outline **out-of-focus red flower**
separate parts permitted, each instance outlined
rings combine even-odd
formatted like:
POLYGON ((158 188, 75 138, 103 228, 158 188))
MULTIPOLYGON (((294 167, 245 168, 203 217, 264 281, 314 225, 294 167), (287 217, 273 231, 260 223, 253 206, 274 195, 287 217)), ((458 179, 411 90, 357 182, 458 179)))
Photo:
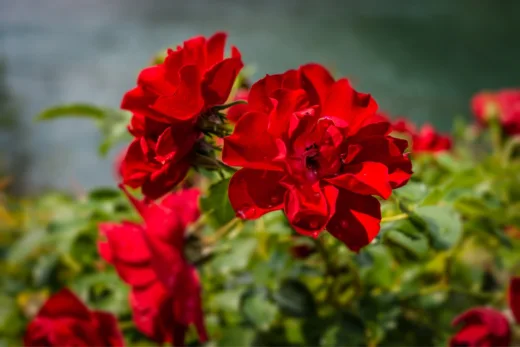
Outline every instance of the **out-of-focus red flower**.
POLYGON ((495 92, 491 92, 487 91, 476 94, 471 101, 471 110, 481 125, 485 125, 493 118, 497 118, 502 126, 504 132, 510 135, 520 134, 520 89, 505 89, 495 92))
POLYGON ((270 211, 283 209, 292 227, 301 234, 317 237, 324 228, 356 251, 369 243, 379 232, 381 215, 380 204, 373 194, 387 199, 394 188, 404 185, 409 179, 412 172, 409 158, 403 153, 407 145, 407 141, 390 137, 391 126, 386 120, 376 115, 377 105, 370 95, 356 92, 350 85, 347 79, 334 80, 327 70, 318 64, 309 64, 279 75, 267 76, 253 85, 248 96, 248 111, 239 119, 232 135, 224 139, 223 159, 228 165, 244 167, 233 175, 229 187, 230 201, 238 216, 244 219, 255 219, 270 211))
POLYGON ((48 299, 28 326, 24 339, 24 346, 61 346, 65 347, 70 346, 124 346, 123 337, 117 325, 116 319, 112 314, 99 311, 90 311, 69 289, 63 289, 48 299))
POLYGON ((394 119, 392 123, 392 127, 393 131, 399 132, 402 133, 411 134, 409 135, 416 133, 416 128, 414 124, 412 122, 405 118, 401 117, 394 119))
POLYGON ((210 115, 213 107, 223 105, 228 98, 234 82, 243 65, 239 51, 233 46, 230 58, 224 58, 224 51, 227 34, 217 33, 208 39, 201 37, 196 37, 184 42, 183 46, 175 50, 169 49, 163 63, 142 70, 138 78, 136 87, 125 94, 122 101, 121 107, 132 112, 133 116, 129 130, 135 138, 129 147, 122 165, 123 183, 134 188, 141 187, 145 196, 152 199, 156 199, 167 193, 185 177, 192 163, 196 143, 202 135, 202 130, 196 125, 204 115, 210 115))
MULTIPOLYGON (((411 143, 410 149, 414 154, 427 153, 437 153, 450 150, 452 146, 452 142, 450 136, 438 133, 432 125, 426 124, 419 129, 409 120, 403 117, 399 117, 391 121, 392 125, 392 131, 407 135, 411 143)), ((388 116, 384 115, 388 118, 388 116)))
POLYGON ((412 134, 412 153, 437 153, 451 150, 452 144, 451 138, 447 135, 443 135, 439 133, 429 124, 424 124, 420 130, 412 134))
POLYGON ((98 243, 99 252, 106 261, 114 265, 120 277, 132 287, 130 298, 134 321, 138 329, 155 341, 161 343, 171 341, 176 345, 184 345, 184 337, 189 325, 193 324, 197 329, 201 341, 207 340, 201 303, 201 286, 197 271, 184 257, 184 236, 187 225, 199 217, 198 201, 199 191, 195 189, 190 189, 167 195, 159 204, 153 203, 147 204, 136 199, 125 191, 144 220, 144 225, 127 222, 121 224, 105 223, 99 225, 100 233, 107 239, 98 243))
POLYGON ((508 295, 509 305, 515 319, 518 324, 520 324, 520 276, 511 278, 508 290, 508 295))
MULTIPOLYGON (((227 117, 230 122, 235 123, 247 112, 248 108, 247 104, 239 104, 231 107, 229 109, 227 113, 227 117)), ((245 88, 242 88, 237 91, 233 101, 243 100, 247 101, 249 93, 249 90, 245 88)))
POLYGON ((505 316, 493 309, 487 308, 473 308, 455 318, 451 325, 456 326, 463 326, 452 338, 450 342, 450 346, 467 346, 471 347, 492 346, 509 346, 511 339, 511 333, 509 324, 505 316))
POLYGON ((517 239, 520 239, 520 230, 518 227, 511 225, 510 226, 506 226, 504 229, 504 231, 509 237, 517 239))

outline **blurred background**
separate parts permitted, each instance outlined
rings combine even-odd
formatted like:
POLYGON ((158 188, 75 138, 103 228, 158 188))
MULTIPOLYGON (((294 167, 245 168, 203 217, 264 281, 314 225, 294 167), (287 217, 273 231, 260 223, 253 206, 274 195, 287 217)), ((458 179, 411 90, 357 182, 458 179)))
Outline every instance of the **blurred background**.
POLYGON ((349 76, 358 90, 373 94, 382 109, 393 115, 405 115, 420 123, 431 122, 442 130, 449 130, 456 114, 469 118, 468 100, 478 89, 512 87, 519 81, 520 46, 517 41, 520 34, 520 0, 444 0, 428 1, 406 0, 263 0, 150 0, 0 0, 0 168, 0 172, 14 173, 13 188, 17 194, 34 194, 50 188, 73 190, 114 184, 113 159, 118 151, 113 151, 108 158, 100 159, 97 154, 98 131, 90 120, 70 119, 38 124, 32 120, 42 109, 59 103, 90 102, 99 105, 117 107, 124 92, 134 86, 137 72, 148 64, 152 55, 197 34, 209 35, 218 30, 229 31, 230 41, 242 51, 245 62, 255 67, 255 79, 267 73, 277 73, 310 61, 326 64, 338 75, 349 76))

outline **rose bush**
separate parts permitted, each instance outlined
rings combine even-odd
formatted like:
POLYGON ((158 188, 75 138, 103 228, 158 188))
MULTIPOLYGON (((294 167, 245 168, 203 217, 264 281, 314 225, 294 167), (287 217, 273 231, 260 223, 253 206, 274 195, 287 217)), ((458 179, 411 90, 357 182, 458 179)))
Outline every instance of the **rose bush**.
POLYGON ((209 38, 197 37, 151 60, 155 64, 140 71, 136 87, 124 95, 121 110, 82 104, 56 106, 41 113, 41 121, 76 116, 92 118, 102 131, 101 154, 122 142, 126 146, 113 165, 120 187, 102 187, 78 194, 50 192, 34 198, 16 199, 3 192, 8 180, 0 180, 0 343, 8 345, 143 345, 291 346, 516 345, 520 342, 520 251, 520 168, 519 137, 514 130, 515 100, 512 91, 475 97, 471 107, 479 127, 455 119, 453 132, 444 134, 430 125, 418 126, 403 117, 393 119, 379 112, 375 96, 356 91, 347 79, 334 77, 326 68, 314 62, 248 83, 237 48, 225 59, 226 34, 218 33, 209 38))

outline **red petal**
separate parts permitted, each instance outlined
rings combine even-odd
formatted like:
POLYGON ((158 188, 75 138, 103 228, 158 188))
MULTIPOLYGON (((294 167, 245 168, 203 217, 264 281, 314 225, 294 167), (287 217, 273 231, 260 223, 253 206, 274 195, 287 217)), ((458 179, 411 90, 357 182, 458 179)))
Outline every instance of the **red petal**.
POLYGON ((156 120, 158 121, 167 122, 169 121, 168 117, 157 112, 148 107, 154 103, 158 96, 150 92, 146 92, 139 86, 125 93, 125 94, 121 103, 121 108, 156 120))
POLYGON ((162 168, 152 173, 148 179, 142 186, 142 191, 145 196, 150 199, 153 200, 157 199, 169 192, 186 177, 191 165, 190 158, 186 158, 178 162, 164 164, 162 168))
POLYGON ((207 70, 217 63, 223 60, 224 54, 224 50, 227 37, 227 34, 223 32, 218 32, 211 36, 206 43, 207 58, 206 63, 207 70))
POLYGON ((298 186, 283 182, 289 190, 285 197, 284 211, 292 227, 299 233, 313 237, 317 237, 324 228, 334 212, 334 208, 338 190, 331 186, 320 187, 319 182, 317 182, 313 185, 298 186))
POLYGON ((116 318, 113 314, 108 313, 99 311, 94 311, 93 315, 96 321, 97 329, 99 333, 100 337, 102 337, 104 341, 107 346, 116 347, 120 347, 124 346, 124 339, 122 334, 118 326, 116 318))
MULTIPOLYGON (((357 164, 368 161, 381 163, 387 166, 391 185, 394 189, 402 186, 408 181, 412 173, 412 164, 409 158, 403 154, 404 149, 408 146, 407 141, 402 139, 397 139, 390 136, 374 136, 360 139, 356 144, 360 146, 361 149, 349 164, 357 164)), ((358 140, 351 139, 353 142, 358 140)))
POLYGON ((511 333, 508 320, 499 312, 493 309, 487 308, 474 308, 466 311, 454 319, 451 325, 456 326, 463 323, 465 326, 472 325, 477 325, 486 326, 489 332, 489 342, 494 346, 509 346, 511 338, 511 333))
POLYGON ((509 305, 514 317, 515 317, 516 322, 520 324, 520 277, 513 277, 510 281, 508 297, 509 301, 509 305))
POLYGON ((296 90, 291 90, 281 89, 274 93, 274 98, 278 101, 275 110, 272 110, 269 117, 268 132, 274 137, 281 137, 285 135, 288 136, 289 125, 292 116, 296 111, 301 110, 307 106, 307 101, 305 91, 300 89, 296 90))
POLYGON ((244 168, 235 173, 232 177, 229 184, 229 197, 231 205, 236 212, 238 216, 244 219, 256 219, 268 212, 281 209, 283 205, 284 196, 286 189, 279 184, 284 174, 277 171, 269 171, 248 169, 244 168))
POLYGON ((201 290, 200 280, 196 268, 190 265, 191 266, 186 266, 182 274, 182 281, 183 285, 180 291, 176 293, 174 305, 175 321, 182 326, 186 326, 194 324, 197 330, 201 342, 206 342, 208 338, 204 322, 204 314, 202 309, 201 290))
POLYGON ((160 64, 143 69, 140 73, 138 77, 138 85, 146 90, 152 91, 154 93, 158 95, 168 95, 175 92, 176 86, 166 79, 166 70, 163 64, 160 64))
POLYGON ((160 205, 171 210, 177 211, 178 214, 181 219, 183 225, 183 229, 187 227, 191 223, 198 219, 200 215, 200 209, 198 203, 199 203, 200 191, 196 187, 191 189, 185 189, 178 192, 169 194, 161 201, 160 205))
POLYGON ((119 224, 107 222, 108 223, 100 223, 99 226, 100 233, 105 236, 110 247, 111 258, 120 260, 129 263, 141 264, 149 262, 150 254, 143 237, 143 228, 137 224, 126 222, 119 224))
POLYGON ((51 296, 45 303, 38 313, 38 317, 44 317, 56 319, 59 318, 74 318, 84 320, 90 320, 90 311, 73 292, 66 288, 65 288, 51 296))
POLYGON ((492 342, 489 341, 490 333, 488 327, 484 325, 470 325, 462 329, 451 338, 450 342, 450 346, 456 347, 460 346, 477 347, 492 346, 492 342))
POLYGON ((248 105, 251 111, 255 110, 266 114, 270 113, 273 107, 273 104, 270 98, 271 94, 276 90, 281 88, 282 80, 283 79, 282 75, 266 75, 265 77, 253 84, 250 90, 248 98, 248 105))
POLYGON ((172 306, 173 299, 171 295, 167 292, 158 280, 152 285, 141 288, 134 288, 130 295, 130 304, 132 308, 133 318, 136 327, 143 333, 155 341, 161 343, 167 342, 172 340, 172 331, 171 326, 174 320, 172 306))
POLYGON ((351 87, 347 79, 342 79, 333 84, 323 106, 322 117, 329 117, 334 120, 337 126, 344 127, 348 126, 348 130, 349 134, 353 134, 357 132, 359 128, 363 125, 368 118, 373 116, 377 110, 377 105, 372 97, 368 94, 359 93, 351 87))
POLYGON ((239 50, 234 46, 232 46, 231 49, 231 58, 241 58, 241 54, 239 50))
POLYGON ((335 237, 342 241, 352 250, 357 252, 361 248, 369 244, 377 235, 380 229, 381 211, 379 202, 375 197, 356 194, 340 189, 336 204, 336 212, 327 225, 327 230, 335 237))
POLYGON ((208 107, 224 104, 228 99, 231 90, 238 74, 242 68, 243 64, 240 58, 228 58, 214 65, 210 70, 206 72, 202 86, 202 94, 207 108, 208 107))
POLYGON ((183 66, 192 65, 196 66, 199 71, 204 71, 206 66, 206 40, 203 36, 199 36, 190 39, 184 42, 184 46, 182 51, 183 59, 183 66))
POLYGON ((280 153, 275 141, 267 131, 267 115, 256 112, 250 112, 241 117, 237 124, 232 135, 224 138, 224 143, 222 155, 223 161, 227 164, 233 166, 240 166, 248 168, 260 169, 281 170, 273 161, 275 158, 279 157, 280 153))
POLYGON ((298 70, 289 70, 284 73, 281 88, 286 89, 291 89, 293 90, 301 88, 301 83, 300 74, 298 70))
POLYGON ((330 88, 334 83, 334 79, 326 69, 322 66, 318 64, 306 64, 300 68, 302 75, 302 83, 303 87, 307 92, 309 96, 311 105, 315 105, 317 104, 323 107, 325 105, 328 93, 330 88))
POLYGON ((354 193, 364 195, 377 195, 385 199, 386 199, 392 194, 392 188, 389 182, 388 168, 384 164, 373 162, 365 162, 359 164, 347 166, 345 172, 333 178, 325 179, 330 183, 340 188, 343 188, 354 193))
POLYGON ((195 118, 201 111, 204 105, 204 101, 201 94, 201 79, 199 71, 197 67, 193 65, 185 66, 180 70, 180 83, 177 89, 173 95, 160 97, 154 102, 151 108, 156 111, 163 114, 171 119, 171 118, 183 121, 195 118))
POLYGON ((156 154, 156 158, 159 162, 174 161, 180 160, 190 152, 193 151, 196 140, 200 137, 200 134, 190 123, 180 124, 168 127, 158 138, 155 150, 156 154))

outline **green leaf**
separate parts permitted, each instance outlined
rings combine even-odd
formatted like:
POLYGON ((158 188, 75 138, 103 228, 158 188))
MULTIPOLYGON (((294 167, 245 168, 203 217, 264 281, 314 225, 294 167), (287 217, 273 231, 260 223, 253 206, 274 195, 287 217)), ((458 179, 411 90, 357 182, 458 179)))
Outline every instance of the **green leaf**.
POLYGON ((412 233, 408 232, 404 232, 398 229, 394 229, 386 232, 383 239, 385 243, 394 246, 398 246, 404 250, 410 255, 417 259, 421 259, 425 257, 428 251, 428 240, 425 235, 421 234, 418 230, 412 233))
POLYGON ((416 182, 409 182, 404 186, 394 191, 398 198, 403 198, 411 202, 418 202, 425 198, 428 193, 428 190, 426 185, 422 183, 416 182))
POLYGON ((37 121, 46 120, 51 120, 59 118, 79 117, 84 118, 89 118, 99 120, 104 118, 105 114, 105 110, 97 106, 92 105, 88 104, 79 103, 75 104, 72 104, 56 106, 48 108, 41 112, 36 118, 37 121))
POLYGON ((235 326, 231 327, 227 327, 223 329, 222 334, 223 334, 221 338, 218 342, 218 346, 251 346, 253 341, 255 337, 255 332, 253 329, 239 326, 235 326))
POLYGON ((237 289, 233 290, 227 290, 223 292, 217 294, 212 297, 212 302, 214 306, 225 311, 237 312, 239 308, 240 302, 240 295, 243 290, 237 289))
POLYGON ((416 209, 415 211, 425 222, 431 238, 433 247, 440 250, 446 250, 453 246, 461 238, 462 232, 462 223, 460 215, 452 208, 448 206, 424 206, 416 209))
POLYGON ((117 198, 121 196, 121 194, 119 190, 108 187, 103 187, 101 188, 97 188, 90 191, 88 195, 89 200, 101 201, 108 200, 112 200, 117 198))
POLYGON ((9 262, 17 263, 25 260, 37 250, 42 246, 47 236, 45 230, 38 229, 36 230, 28 231, 10 247, 9 254, 8 252, 7 258, 9 262))
POLYGON ((128 132, 127 127, 131 119, 132 114, 127 111, 112 109, 105 109, 105 116, 102 122, 99 122, 99 127, 102 134, 103 140, 98 149, 99 153, 104 157, 112 147, 121 142, 130 141, 131 138, 128 132))
POLYGON ((320 346, 362 346, 366 345, 365 332, 365 326, 362 320, 358 317, 348 312, 342 312, 336 324, 330 326, 329 328, 322 337, 320 341, 320 346))
POLYGON ((459 211, 462 215, 470 217, 481 217, 488 216, 492 212, 487 204, 481 199, 475 197, 467 196, 462 196, 454 202, 454 208, 459 211))
POLYGON ((384 287, 388 288, 392 283, 395 276, 395 271, 392 270, 393 259, 391 254, 387 247, 380 244, 365 248, 360 255, 361 256, 367 255, 369 259, 368 261, 370 265, 362 267, 360 271, 364 283, 370 286, 380 287, 384 287))
MULTIPOLYGON (((389 226, 384 228, 383 238, 383 242, 394 247, 398 247, 405 251, 406 255, 411 256, 417 259, 421 259, 425 257, 428 252, 428 238, 421 231, 418 227, 425 227, 424 221, 420 220, 421 224, 411 220, 402 220, 397 222, 396 222, 389 226)), ((413 218, 419 218, 417 215, 413 214, 413 218)))
POLYGON ((255 239, 241 237, 243 238, 236 238, 228 241, 229 250, 219 253, 211 262, 212 266, 218 271, 224 274, 244 269, 248 264, 251 257, 257 245, 257 240, 255 239))
POLYGON ((122 141, 126 141, 130 139, 127 129, 132 113, 127 111, 103 107, 87 104, 74 104, 57 106, 46 109, 36 117, 36 121, 45 120, 52 120, 62 118, 89 118, 94 120, 102 135, 102 142, 99 147, 99 152, 102 156, 106 155, 113 146, 122 141))
POLYGON ((210 214, 209 222, 216 228, 223 226, 236 216, 229 201, 228 194, 229 179, 224 179, 212 185, 209 190, 206 196, 201 197, 200 201, 200 205, 203 211, 210 214))
POLYGON ((259 330, 264 331, 268 330, 276 318, 277 312, 277 308, 268 298, 268 293, 266 289, 262 290, 256 290, 248 292, 242 297, 241 304, 241 312, 245 319, 259 330))
POLYGON ((304 283, 296 279, 287 279, 282 282, 279 290, 273 296, 274 300, 278 305, 281 311, 288 316, 301 317, 311 316, 316 314, 316 307, 313 295, 312 294, 304 283))

